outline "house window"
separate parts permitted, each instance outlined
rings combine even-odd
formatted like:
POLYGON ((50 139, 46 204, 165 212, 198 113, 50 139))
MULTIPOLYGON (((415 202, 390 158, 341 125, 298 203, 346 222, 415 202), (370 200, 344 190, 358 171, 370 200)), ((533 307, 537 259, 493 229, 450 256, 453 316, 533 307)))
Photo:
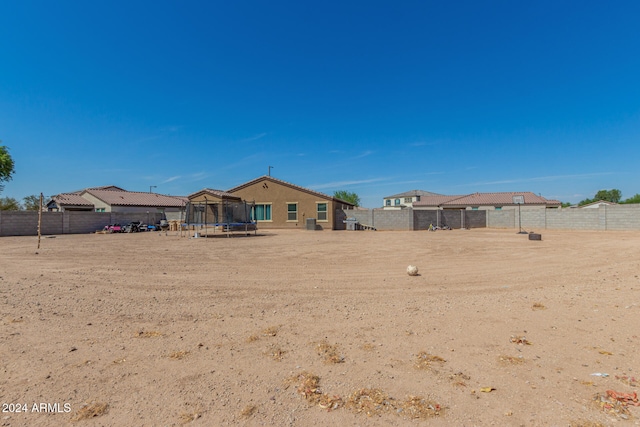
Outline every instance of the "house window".
POLYGON ((399 206, 400 204, 400 199, 395 199, 395 206, 399 206))
POLYGON ((471 207, 471 210, 479 210, 479 207, 475 206, 477 207, 471 207))
POLYGON ((290 221, 297 222, 298 215, 297 208, 297 203, 287 203, 287 221, 290 221))
POLYGON ((328 220, 327 213, 327 203, 317 203, 317 220, 320 221, 326 221, 328 220))
POLYGON ((251 215, 253 221, 271 221, 271 204, 257 204, 253 207, 251 215))
POLYGON ((96 207, 95 212, 104 212, 107 210, 104 208, 97 208, 96 207))
POLYGON ((495 210, 502 210, 502 207, 501 206, 497 206, 496 205, 495 210))
POLYGON ((404 199, 404 203, 410 203, 412 202, 412 198, 411 197, 407 197, 405 198, 404 199))
POLYGON ((385 202, 386 206, 391 206, 391 200, 389 199, 388 198, 385 202))

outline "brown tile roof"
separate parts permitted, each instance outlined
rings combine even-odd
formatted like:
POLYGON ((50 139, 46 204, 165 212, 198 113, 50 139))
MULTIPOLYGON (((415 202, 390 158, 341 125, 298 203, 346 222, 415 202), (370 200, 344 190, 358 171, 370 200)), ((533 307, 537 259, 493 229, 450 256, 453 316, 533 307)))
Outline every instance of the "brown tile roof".
POLYGON ((176 196, 168 196, 155 193, 139 192, 121 191, 97 189, 86 189, 81 194, 88 193, 110 205, 123 206, 163 207, 182 207, 188 200, 186 197, 176 196))
POLYGON ((411 190, 409 191, 397 194, 390 196, 384 197, 384 199, 399 198, 408 197, 421 196, 421 198, 425 197, 436 196, 441 196, 443 195, 437 193, 421 190, 411 190))
POLYGON ((239 197, 223 190, 212 189, 208 188, 204 188, 204 189, 198 191, 187 196, 188 200, 199 195, 204 194, 210 194, 221 199, 224 198, 240 199, 239 197))
POLYGON ((240 185, 228 190, 229 193, 233 193, 239 190, 247 187, 263 180, 267 180, 273 182, 286 186, 296 190, 308 193, 324 199, 334 201, 345 204, 350 206, 354 206, 352 203, 333 197, 323 193, 312 190, 293 184, 287 182, 270 176, 266 176, 262 176, 257 178, 240 185))
POLYGON ((78 194, 74 193, 62 193, 51 197, 52 199, 58 206, 63 205, 70 206, 68 205, 75 206, 93 206, 93 203, 82 197, 78 194))
POLYGON ((459 198, 464 196, 456 195, 449 196, 443 195, 436 195, 432 196, 423 196, 419 202, 414 202, 413 205, 414 207, 425 206, 439 206, 445 203, 459 198))
POLYGON ((556 200, 548 200, 531 192, 496 192, 494 193, 476 193, 460 196, 445 196, 441 199, 428 197, 422 198, 420 202, 415 202, 413 206, 435 206, 456 207, 496 205, 499 206, 510 205, 514 205, 513 200, 513 196, 519 195, 524 196, 524 205, 535 205, 558 206, 562 204, 556 200), (451 197, 448 199, 445 197, 451 197))

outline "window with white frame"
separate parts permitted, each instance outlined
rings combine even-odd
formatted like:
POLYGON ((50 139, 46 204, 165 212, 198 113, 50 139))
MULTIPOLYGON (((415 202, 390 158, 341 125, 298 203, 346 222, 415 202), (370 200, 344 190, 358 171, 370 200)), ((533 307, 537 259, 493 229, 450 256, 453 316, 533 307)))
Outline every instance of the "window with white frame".
POLYGON ((399 206, 400 204, 400 200, 398 197, 396 200, 395 198, 395 202, 394 200, 396 206, 399 206))
POLYGON ((391 201, 392 200, 388 199, 386 201, 386 206, 391 206, 391 201))
POLYGON ((320 221, 327 221, 328 219, 328 214, 327 216, 328 210, 327 203, 317 203, 317 220, 320 221))
POLYGON ((296 203, 287 203, 287 221, 297 222, 298 216, 298 204, 296 203))
POLYGON ((412 198, 410 197, 405 197, 404 199, 404 203, 410 203, 412 202, 412 198))

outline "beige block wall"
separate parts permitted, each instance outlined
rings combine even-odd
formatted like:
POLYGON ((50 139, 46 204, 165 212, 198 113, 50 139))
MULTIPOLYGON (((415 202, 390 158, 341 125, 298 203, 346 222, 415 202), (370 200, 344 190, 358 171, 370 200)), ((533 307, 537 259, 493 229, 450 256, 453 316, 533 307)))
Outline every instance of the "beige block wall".
POLYGON ((272 221, 258 221, 258 228, 275 228, 306 229, 306 218, 316 218, 316 224, 324 229, 333 229, 335 209, 331 199, 324 199, 318 195, 299 190, 279 183, 265 179, 233 192, 236 195, 249 202, 255 201, 256 204, 271 204, 272 221), (297 203, 298 211, 297 221, 288 221, 287 203, 297 203), (318 221, 317 203, 327 203, 326 221, 318 221))

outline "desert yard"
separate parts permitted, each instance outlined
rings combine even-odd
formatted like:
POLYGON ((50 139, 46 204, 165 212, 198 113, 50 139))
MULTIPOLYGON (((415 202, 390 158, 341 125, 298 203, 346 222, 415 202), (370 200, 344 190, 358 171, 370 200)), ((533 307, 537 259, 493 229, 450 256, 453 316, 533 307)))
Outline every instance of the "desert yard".
POLYGON ((428 232, 265 231, 251 237, 191 239, 165 233, 66 235, 44 238, 38 251, 36 237, 0 237, 0 426, 169 426, 173 425, 360 426, 426 425, 433 426, 558 426, 639 425, 640 410, 631 393, 637 390, 640 372, 640 232, 543 232, 542 241, 531 241, 511 230, 478 229, 428 232), (405 273, 409 263, 418 266, 420 275, 412 278, 405 273))

